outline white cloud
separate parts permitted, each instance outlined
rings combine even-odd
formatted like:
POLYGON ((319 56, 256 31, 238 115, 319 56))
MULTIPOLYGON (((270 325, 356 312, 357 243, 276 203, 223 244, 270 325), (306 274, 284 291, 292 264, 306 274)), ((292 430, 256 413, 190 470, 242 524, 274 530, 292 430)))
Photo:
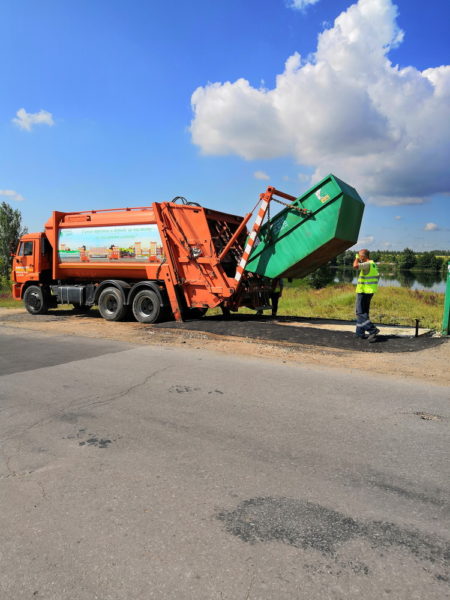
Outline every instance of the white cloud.
POLYGON ((316 4, 319 0, 291 0, 292 1, 288 2, 288 8, 293 8, 299 10, 304 10, 310 5, 316 4))
POLYGON ((362 237, 358 239, 357 244, 358 245, 360 246, 365 245, 371 245, 374 241, 375 237, 371 235, 367 235, 369 236, 362 237))
POLYGON ((13 190, 0 190, 0 196, 3 196, 8 198, 9 200, 17 202, 21 202, 25 200, 25 198, 20 194, 13 190))
POLYGON ((311 183, 311 176, 307 174, 303 173, 299 173, 298 175, 298 179, 302 182, 304 183, 307 182, 311 183))
POLYGON ((437 231, 440 229, 438 225, 436 223, 428 222, 424 227, 424 231, 437 231))
POLYGON ((44 124, 49 126, 53 126, 54 122, 52 114, 48 111, 42 110, 36 113, 27 113, 25 109, 21 108, 16 112, 16 117, 12 119, 12 122, 18 126, 19 128, 27 131, 31 131, 33 126, 38 125, 44 124))
POLYGON ((253 174, 254 178, 261 180, 269 180, 270 178, 270 176, 266 173, 263 171, 255 171, 253 174))
POLYGON ((234 82, 212 83, 196 89, 191 97, 194 116, 191 125, 192 140, 204 154, 217 155, 235 154, 249 160, 293 156, 298 163, 315 169, 312 179, 316 181, 331 171, 355 187, 368 200, 380 205, 420 204, 433 194, 450 192, 450 170, 447 165, 450 154, 450 64, 420 71, 412 66, 400 68, 388 60, 389 50, 399 45, 404 37, 396 23, 397 9, 391 0, 360 0, 336 18, 333 27, 318 35, 317 52, 309 60, 303 60, 297 52, 287 59, 283 73, 278 75, 274 89, 255 88, 243 77, 234 82))
POLYGON ((403 217, 398 215, 394 217, 394 219, 399 220, 403 219, 401 218, 403 217))

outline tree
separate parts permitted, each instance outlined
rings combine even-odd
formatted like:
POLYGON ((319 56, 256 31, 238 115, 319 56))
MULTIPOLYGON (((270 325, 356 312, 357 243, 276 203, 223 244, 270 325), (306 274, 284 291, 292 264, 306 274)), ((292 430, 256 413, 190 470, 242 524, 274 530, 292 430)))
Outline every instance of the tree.
POLYGON ((409 269, 413 268, 416 264, 416 258, 414 253, 411 249, 407 248, 405 248, 400 256, 399 263, 400 270, 401 269, 409 269))
POLYGON ((311 287, 315 289, 320 289, 332 283, 334 279, 335 272, 330 269, 327 265, 323 265, 315 271, 308 276, 308 280, 311 287))
POLYGON ((328 265, 331 267, 336 267, 337 265, 337 259, 338 258, 334 257, 329 261, 328 265))
POLYGON ((433 252, 423 252, 417 259, 417 268, 428 269, 436 271, 440 270, 442 266, 442 259, 438 257, 437 258, 433 252))
POLYGON ((8 203, 2 202, 0 206, 0 277, 9 279, 11 264, 11 252, 15 251, 19 240, 22 235, 27 232, 26 228, 22 226, 22 217, 20 211, 12 208, 8 203))
POLYGON ((346 266, 352 265, 354 259, 355 251, 350 251, 348 250, 343 253, 339 254, 336 258, 336 265, 345 267, 346 266))

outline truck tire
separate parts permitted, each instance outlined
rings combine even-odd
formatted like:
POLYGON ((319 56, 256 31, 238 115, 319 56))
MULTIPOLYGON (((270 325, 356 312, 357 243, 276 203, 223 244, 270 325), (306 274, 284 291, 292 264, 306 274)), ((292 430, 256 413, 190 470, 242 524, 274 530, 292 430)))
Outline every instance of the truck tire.
POLYGON ((98 304, 99 312, 103 318, 109 321, 121 321, 125 315, 126 311, 123 297, 120 291, 114 287, 108 287, 102 291, 99 297, 98 304))
POLYGON ((132 309, 134 315, 137 321, 150 324, 157 321, 161 312, 161 303, 159 297, 153 290, 147 289, 143 289, 137 293, 133 300, 132 309))
POLYGON ((23 299, 26 310, 31 314, 34 315, 46 314, 48 311, 48 298, 46 292, 43 288, 39 286, 31 285, 25 291, 23 299))

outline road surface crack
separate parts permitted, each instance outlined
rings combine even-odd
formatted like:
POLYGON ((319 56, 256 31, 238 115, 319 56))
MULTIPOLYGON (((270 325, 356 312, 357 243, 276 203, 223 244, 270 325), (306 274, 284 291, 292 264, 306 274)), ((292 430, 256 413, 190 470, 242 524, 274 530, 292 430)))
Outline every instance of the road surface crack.
POLYGON ((109 398, 101 400, 90 400, 86 402, 74 405, 75 404, 71 403, 61 412, 66 412, 69 408, 78 410, 95 406, 100 406, 111 403, 124 397, 125 397, 132 392, 148 384, 149 381, 156 376, 172 367, 169 365, 165 367, 157 370, 145 377, 143 381, 139 382, 127 387, 127 388, 109 398))

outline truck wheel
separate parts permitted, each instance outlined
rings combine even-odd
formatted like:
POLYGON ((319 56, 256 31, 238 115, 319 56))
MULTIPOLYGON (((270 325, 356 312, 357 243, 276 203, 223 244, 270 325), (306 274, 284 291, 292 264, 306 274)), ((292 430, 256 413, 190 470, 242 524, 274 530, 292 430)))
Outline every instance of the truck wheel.
POLYGON ((98 303, 99 312, 103 318, 109 321, 119 321, 124 317, 126 310, 121 292, 116 287, 108 287, 101 292, 98 303))
POLYGON ((33 315, 46 314, 48 310, 48 299, 44 289, 39 286, 32 285, 27 288, 24 294, 24 298, 23 298, 25 307, 28 312, 33 315))
POLYGON ((144 323, 155 323, 159 318, 161 311, 161 303, 157 293, 149 289, 145 289, 138 292, 134 298, 132 307, 133 313, 137 321, 144 323))

